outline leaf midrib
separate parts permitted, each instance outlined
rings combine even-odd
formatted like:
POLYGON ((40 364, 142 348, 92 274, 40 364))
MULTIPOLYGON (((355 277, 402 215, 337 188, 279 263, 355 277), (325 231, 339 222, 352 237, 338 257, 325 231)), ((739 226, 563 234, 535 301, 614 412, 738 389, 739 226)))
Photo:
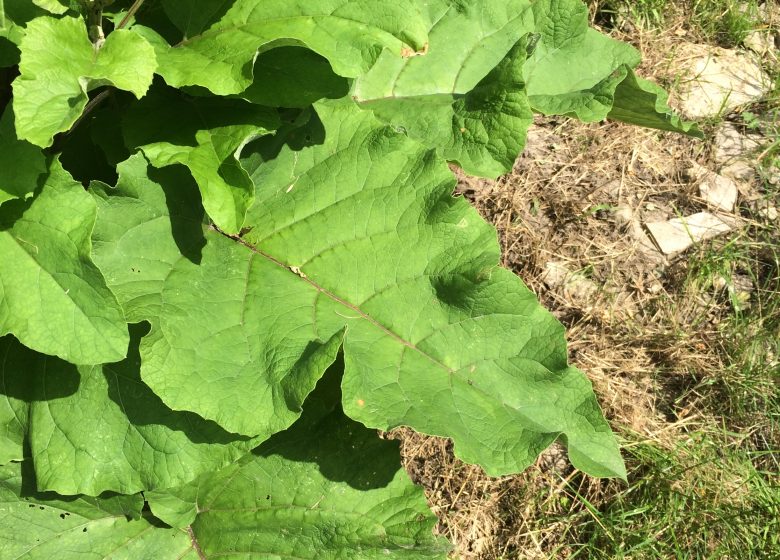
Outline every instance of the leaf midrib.
POLYGON ((307 276, 296 273, 292 267, 237 236, 233 236, 217 230, 223 235, 242 245, 273 264, 288 271, 336 303, 347 308, 356 313, 362 318, 404 346, 417 352, 439 367, 451 374, 455 371, 430 354, 426 352, 390 329, 364 311, 358 306, 335 294, 307 276))

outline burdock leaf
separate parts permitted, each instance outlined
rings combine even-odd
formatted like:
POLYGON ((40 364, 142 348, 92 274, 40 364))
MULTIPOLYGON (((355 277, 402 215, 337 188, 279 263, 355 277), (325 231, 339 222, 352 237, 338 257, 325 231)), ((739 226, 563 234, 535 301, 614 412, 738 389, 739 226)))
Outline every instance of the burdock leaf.
POLYGON ((172 411, 140 379, 139 341, 144 329, 135 324, 128 358, 120 362, 98 366, 78 366, 28 350, 10 336, 0 338, 0 439, 1 461, 22 459, 25 439, 34 464, 37 488, 66 495, 84 494, 95 496, 108 491, 126 494, 184 484, 201 474, 218 469, 235 460, 256 446, 261 440, 228 433, 213 422, 207 421, 190 412, 172 411))
POLYGON ((88 100, 88 92, 100 86, 109 84, 132 93, 139 98, 143 96, 151 84, 156 64, 154 50, 141 36, 124 29, 115 30, 107 38, 102 48, 98 49, 89 41, 85 24, 80 19, 68 17, 60 18, 40 17, 30 21, 20 42, 21 60, 19 65, 20 75, 13 83, 16 128, 19 138, 42 147, 50 147, 55 134, 68 130, 80 116, 88 100))
POLYGON ((145 494, 154 513, 173 526, 186 527, 205 558, 229 555, 252 557, 317 559, 362 558, 446 559, 449 547, 445 540, 433 536, 432 530, 436 520, 427 507, 422 489, 413 485, 401 467, 397 443, 378 438, 376 433, 345 417, 339 406, 338 378, 336 369, 330 371, 307 403, 303 416, 292 428, 275 436, 246 457, 218 472, 206 475, 183 487, 145 494))
MULTIPOLYGON (((260 3, 253 0, 235 0, 226 12, 218 11, 219 20, 204 30, 200 30, 214 15, 215 2, 209 2, 201 14, 207 16, 204 20, 197 16, 194 24, 178 22, 188 33, 197 32, 172 47, 152 29, 135 27, 154 44, 159 64, 158 72, 170 86, 200 85, 220 95, 239 94, 253 82, 253 63, 257 54, 275 47, 295 45, 306 47, 328 59, 336 73, 342 76, 353 77, 369 69, 385 47, 398 56, 424 50, 428 20, 416 0, 397 0, 393 2, 371 2, 363 0, 312 0, 304 2, 291 2, 287 0, 266 0, 260 3)), ((188 0, 183 6, 184 11, 198 9, 195 2, 188 0)))
POLYGON ((120 360, 126 355, 129 338, 123 312, 91 258, 91 235, 95 220, 96 208, 93 198, 62 169, 58 161, 53 162, 46 182, 31 200, 9 200, 0 207, 0 335, 13 334, 28 347, 79 364, 97 364, 120 360))
MULTIPOLYGON (((153 188, 114 194, 101 203, 95 257, 130 317, 151 321, 153 331, 141 341, 142 378, 170 408, 193 411, 230 431, 250 435, 279 431, 271 411, 296 410, 331 360, 330 341, 344 332, 344 406, 348 415, 371 427, 386 429, 401 425, 453 438, 457 455, 495 474, 520 471, 557 437, 566 441, 573 464, 601 477, 625 475, 616 442, 600 411, 587 377, 567 364, 563 328, 516 276, 498 266, 499 249, 495 233, 464 200, 451 197, 456 182, 442 158, 348 102, 317 105, 320 119, 312 118, 305 129, 291 129, 294 136, 317 137, 317 127, 325 127, 325 143, 308 147, 282 147, 276 157, 251 170, 258 191, 242 234, 230 236, 166 213, 153 188), (198 227, 203 232, 196 250, 176 247, 176 230, 198 227), (156 209, 131 214, 131 207, 156 209), (132 278, 128 269, 143 271, 132 278)), ((263 140, 252 149, 263 152, 263 140)))

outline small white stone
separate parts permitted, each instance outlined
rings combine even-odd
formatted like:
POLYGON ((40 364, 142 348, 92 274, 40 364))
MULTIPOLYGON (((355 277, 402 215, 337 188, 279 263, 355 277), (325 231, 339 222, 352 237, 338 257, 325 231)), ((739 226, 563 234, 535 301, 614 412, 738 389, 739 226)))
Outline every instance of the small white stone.
POLYGON ((542 277, 542 281, 550 288, 555 288, 561 286, 565 283, 566 279, 570 272, 566 266, 560 263, 554 262, 548 262, 545 266, 545 271, 542 277))
POLYGON ((767 203, 765 203, 758 208, 758 214, 769 221, 776 221, 780 215, 776 207, 767 203))
POLYGON ((671 254, 683 251, 697 243, 731 231, 732 226, 716 216, 707 212, 701 212, 682 218, 677 218, 663 222, 653 222, 646 225, 656 243, 664 254, 671 254))
POLYGON ((589 303, 598 292, 599 288, 596 283, 579 273, 571 272, 564 264, 556 262, 548 262, 545 266, 545 272, 541 279, 551 288, 563 288, 565 294, 571 298, 575 303, 585 306, 589 303))
POLYGON ((760 64, 748 52, 696 44, 688 43, 681 46, 675 56, 676 60, 680 61, 676 70, 682 80, 678 93, 682 112, 689 118, 698 119, 722 115, 740 106, 761 98, 772 86, 771 78, 764 72, 760 64))
POLYGON ((767 31, 756 30, 747 34, 743 42, 744 46, 760 55, 764 55, 772 52, 775 48, 775 37, 773 32, 767 31))
POLYGON ((699 186, 700 194, 710 207, 727 212, 732 212, 736 205, 738 194, 738 189, 736 184, 733 180, 710 172, 707 177, 703 179, 699 186))
POLYGON ((762 149, 761 136, 754 134, 743 134, 733 123, 725 123, 716 133, 714 141, 714 159, 719 169, 720 175, 739 181, 750 180, 755 174, 755 155, 762 149))

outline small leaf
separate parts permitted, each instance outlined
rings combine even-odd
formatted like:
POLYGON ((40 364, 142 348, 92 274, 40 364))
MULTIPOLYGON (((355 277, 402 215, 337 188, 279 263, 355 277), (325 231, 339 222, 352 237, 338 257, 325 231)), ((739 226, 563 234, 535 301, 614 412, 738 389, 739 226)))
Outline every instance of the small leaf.
POLYGON ((45 157, 39 148, 17 138, 14 125, 12 104, 8 104, 0 120, 0 204, 12 199, 19 198, 25 199, 31 196, 38 186, 38 181, 47 170, 45 157))
POLYGON ((128 146, 142 150, 153 166, 160 167, 182 164, 189 168, 200 189, 204 207, 217 226, 225 232, 237 234, 242 227, 247 210, 254 200, 254 184, 237 159, 242 147, 253 139, 266 134, 279 126, 279 117, 274 110, 237 99, 205 98, 183 96, 171 88, 156 88, 153 92, 129 111, 124 122, 124 133, 128 146))
POLYGON ((70 3, 69 0, 32 0, 34 4, 42 8, 51 13, 60 15, 63 14, 69 10, 70 3))
POLYGON ((205 558, 233 555, 250 558, 296 558, 318 560, 349 558, 447 558, 447 542, 432 535, 436 520, 427 507, 421 488, 415 487, 401 467, 397 443, 379 439, 374 430, 369 430, 345 417, 338 406, 338 379, 331 370, 312 396, 321 404, 312 412, 307 402, 304 414, 292 428, 275 436, 246 457, 216 473, 205 475, 185 487, 145 494, 154 514, 173 526, 187 526, 205 558))
POLYGON ((54 135, 69 129, 81 114, 88 100, 87 92, 97 87, 108 84, 131 92, 140 99, 151 84, 156 64, 154 50, 143 38, 130 31, 122 29, 111 32, 100 50, 90 43, 84 23, 79 19, 67 17, 60 19, 41 17, 30 22, 21 41, 20 75, 14 82, 14 107, 18 137, 41 147, 50 147, 54 135))
POLYGON ((92 262, 90 237, 95 221, 95 203, 79 183, 74 182, 55 159, 48 179, 33 199, 27 201, 11 200, 0 206, 0 336, 11 332, 25 345, 40 352, 58 356, 70 362, 81 364, 97 364, 119 360, 125 357, 129 340, 123 313, 99 271, 92 262))

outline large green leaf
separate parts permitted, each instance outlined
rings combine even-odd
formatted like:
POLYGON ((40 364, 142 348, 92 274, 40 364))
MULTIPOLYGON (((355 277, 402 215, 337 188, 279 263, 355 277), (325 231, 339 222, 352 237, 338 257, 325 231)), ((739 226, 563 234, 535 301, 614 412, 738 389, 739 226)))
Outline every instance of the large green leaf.
MULTIPOLYGON (((217 94, 239 94, 253 82, 252 67, 257 53, 282 45, 297 45, 306 46, 329 60, 337 74, 351 78, 366 71, 376 60, 384 47, 398 55, 423 50, 426 39, 427 20, 415 0, 397 0, 393 2, 380 2, 364 0, 313 0, 305 2, 291 2, 287 0, 266 0, 260 3, 254 0, 235 0, 229 10, 215 23, 206 30, 172 46, 150 29, 137 26, 136 30, 154 43, 159 63, 158 72, 170 86, 200 85, 217 94)), ((210 21, 210 11, 217 4, 210 1, 203 13, 210 21)), ((195 8, 193 0, 184 3, 184 13, 195 8)), ((198 31, 204 24, 201 17, 193 28, 198 31)))
POLYGON ((178 164, 187 165, 198 185, 206 211, 218 227, 229 233, 239 233, 247 210, 254 200, 254 184, 237 159, 240 149, 252 139, 266 134, 280 125, 276 111, 237 99, 185 96, 170 88, 159 87, 128 112, 123 127, 127 144, 134 148, 140 147, 153 166, 160 167, 178 164))
POLYGON ((0 120, 0 204, 15 198, 29 198, 38 186, 38 181, 46 171, 46 164, 45 157, 39 148, 17 138, 14 124, 12 104, 8 104, 0 120))
POLYGON ((171 408, 191 410, 233 432, 253 435, 269 431, 268 412, 283 408, 278 394, 305 385, 298 377, 303 363, 306 384, 325 370, 310 357, 345 329, 344 405, 348 415, 372 427, 386 429, 406 424, 423 432, 453 437, 458 455, 494 474, 522 471, 554 439, 565 437, 573 464, 597 476, 625 475, 616 443, 599 410, 588 379, 567 364, 563 329, 514 274, 498 267, 499 249, 494 232, 464 200, 450 196, 456 182, 443 159, 350 103, 318 105, 323 124, 313 118, 306 130, 292 130, 291 146, 303 138, 315 141, 324 125, 325 143, 307 148, 274 147, 277 138, 254 147, 259 155, 246 161, 252 166, 275 153, 277 157, 259 165, 252 175, 258 190, 241 238, 206 229, 196 250, 177 255, 175 231, 186 226, 179 218, 166 219, 163 209, 129 219, 132 204, 147 205, 148 188, 131 195, 109 197, 100 210, 99 224, 115 224, 116 234, 96 237, 96 259, 131 317, 148 319, 154 327, 141 346, 143 379, 171 408), (131 277, 130 268, 143 271, 131 277))
POLYGON ((448 548, 446 541, 433 537, 432 530, 436 520, 428 509, 421 489, 412 485, 405 471, 401 468, 397 443, 379 439, 376 433, 346 418, 338 405, 338 378, 332 369, 311 397, 301 418, 289 431, 278 434, 246 457, 216 473, 205 475, 186 487, 145 494, 154 513, 173 526, 188 526, 205 558, 229 555, 248 558, 293 558, 319 560, 347 558, 376 559, 391 557, 408 559, 427 558, 445 559, 448 548))
MULTIPOLYGON (((245 248, 203 224, 203 211, 191 180, 175 168, 147 172, 145 158, 138 154, 119 167, 120 181, 116 191, 94 184, 101 217, 95 230, 95 256, 131 321, 151 320, 154 330, 144 341, 144 380, 159 394, 179 393, 176 399, 163 399, 175 410, 190 410, 218 422, 229 431, 266 437, 288 427, 300 416, 301 405, 325 369, 335 359, 342 333, 332 332, 320 339, 311 326, 292 333, 277 316, 277 307, 292 304, 308 292, 300 285, 285 286, 285 275, 278 271, 279 280, 252 278, 245 248), (167 377, 167 366, 155 376, 156 362, 162 360, 161 367, 170 365, 165 355, 170 339, 161 339, 156 345, 152 343, 169 324, 178 329, 184 326, 178 320, 168 321, 170 311, 183 320, 190 306, 201 306, 204 313, 194 313, 175 348, 193 344, 191 353, 172 350, 172 358, 189 374, 184 384, 180 375, 167 377), (171 287, 190 297, 192 303, 180 308, 169 300, 171 287), (265 293, 255 293, 255 281, 266 281, 265 293)), ((290 316, 311 317, 311 311, 302 307, 290 316)))
POLYGON ((494 177, 509 170, 522 149, 531 114, 524 90, 522 70, 526 55, 522 38, 533 29, 533 14, 530 0, 477 0, 467 3, 443 0, 425 2, 432 25, 429 31, 429 43, 424 55, 404 58, 385 51, 370 71, 356 80, 354 91, 355 98, 381 118, 408 131, 409 135, 427 145, 438 147, 445 158, 458 162, 468 173, 494 177))
POLYGON ((102 559, 123 560, 153 559, 158 560, 199 560, 188 533, 180 530, 160 527, 158 523, 139 517, 144 501, 140 495, 99 498, 60 496, 51 492, 43 493, 35 491, 27 464, 14 463, 0 468, 0 558, 19 560, 98 560, 102 559))
POLYGON ((11 332, 28 347, 79 364, 97 364, 124 359, 129 339, 123 313, 114 296, 109 290, 100 272, 91 261, 91 236, 96 212, 94 200, 55 161, 51 166, 50 175, 41 189, 32 200, 11 200, 0 206, 0 336, 11 332))
POLYGON ((29 23, 20 44, 21 52, 20 75, 14 82, 14 105, 17 133, 20 138, 42 147, 50 146, 54 135, 69 129, 81 114, 88 100, 87 93, 94 88, 108 84, 131 92, 140 99, 151 84, 156 64, 154 50, 142 37, 123 29, 112 32, 98 51, 89 40, 84 22, 77 18, 61 18, 39 17, 29 23))
POLYGON ((629 45, 610 38, 589 27, 587 7, 579 0, 537 0, 533 5, 537 46, 523 69, 530 101, 534 110, 547 114, 565 114, 575 116, 584 121, 596 121, 605 119, 611 108, 615 90, 627 75, 630 69, 638 65, 640 58, 638 51, 629 45))
POLYGON ((77 366, 30 351, 10 337, 0 338, 0 434, 4 434, 5 461, 21 459, 25 439, 33 459, 38 488, 69 495, 78 494, 97 495, 108 490, 125 494, 183 484, 203 473, 221 468, 256 446, 261 441, 228 433, 215 424, 188 412, 176 412, 165 406, 140 379, 140 359, 137 348, 143 330, 135 325, 128 358, 121 362, 102 366, 77 366))

